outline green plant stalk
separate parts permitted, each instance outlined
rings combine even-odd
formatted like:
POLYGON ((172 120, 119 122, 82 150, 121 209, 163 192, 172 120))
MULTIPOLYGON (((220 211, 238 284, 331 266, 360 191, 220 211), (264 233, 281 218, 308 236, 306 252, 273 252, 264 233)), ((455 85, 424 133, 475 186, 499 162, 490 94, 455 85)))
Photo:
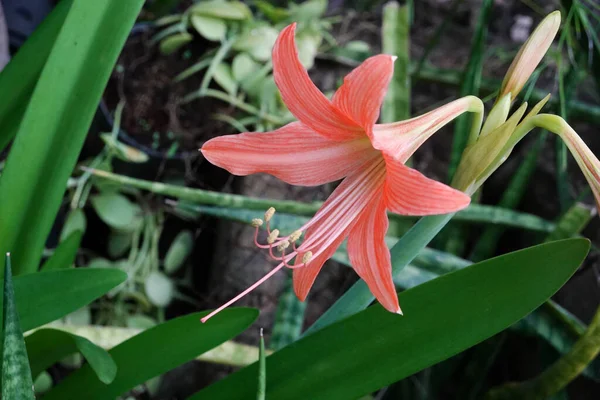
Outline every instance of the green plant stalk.
POLYGON ((259 372, 258 379, 257 400, 266 400, 266 363, 265 346, 263 332, 261 328, 260 333, 259 360, 259 372))
POLYGON ((37 271, 45 242, 62 202, 65 186, 74 167, 99 101, 114 64, 144 2, 140 0, 126 1, 108 0, 99 2, 74 2, 44 67, 16 136, 0 180, 0 213, 0 251, 5 252, 10 251, 14 254, 15 275, 37 271))
POLYGON ((577 377, 581 374, 586 367, 593 361, 600 352, 600 306, 594 316, 586 331, 580 339, 576 342, 571 351, 563 356, 538 376, 530 380, 518 383, 510 383, 500 387, 491 390, 486 397, 487 400, 514 399, 541 400, 546 399, 557 393, 564 388, 577 377))
POLYGON ((391 1, 384 6, 383 11, 382 36, 382 53, 398 56, 394 63, 394 73, 388 89, 381 113, 381 119, 384 124, 407 119, 410 117, 410 107, 411 85, 409 72, 410 64, 410 55, 409 51, 410 41, 410 5, 401 6, 395 1, 391 1))
MULTIPOLYGON (((243 208, 251 210, 265 211, 270 207, 274 207, 280 212, 299 215, 311 216, 315 214, 323 203, 319 202, 305 203, 295 201, 266 199, 256 198, 239 195, 214 192, 200 189, 196 189, 133 178, 100 170, 93 170, 93 175, 99 178, 108 180, 161 195, 174 197, 178 199, 195 203, 218 206, 222 208, 243 208)), ((506 210, 491 206, 479 205, 473 205, 456 213, 455 221, 473 222, 499 224, 542 232, 551 232, 555 226, 552 222, 547 221, 534 215, 506 210)), ((179 206, 186 211, 196 212, 194 206, 188 205, 179 206)), ((389 213, 389 219, 401 219, 410 218, 389 213)))
POLYGON ((50 53, 55 39, 59 33, 63 23, 74 0, 62 0, 33 33, 0 74, 0 87, 3 95, 11 100, 0 102, 0 151, 4 149, 16 133, 20 121, 25 111, 27 104, 50 53))

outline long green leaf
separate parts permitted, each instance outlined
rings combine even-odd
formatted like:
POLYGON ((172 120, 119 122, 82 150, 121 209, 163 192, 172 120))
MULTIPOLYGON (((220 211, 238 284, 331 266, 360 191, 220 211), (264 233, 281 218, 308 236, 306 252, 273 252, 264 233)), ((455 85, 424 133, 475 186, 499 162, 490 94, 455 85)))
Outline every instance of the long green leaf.
MULTIPOLYGON (((168 371, 184 363, 234 337, 250 326, 259 315, 255 309, 232 308, 222 312, 203 325, 199 320, 208 313, 196 313, 176 318, 143 332, 115 347, 109 352, 118 367, 117 375, 111 384, 105 385, 98 381, 90 367, 86 365, 71 375, 59 384, 44 397, 45 400, 79 398, 84 392, 86 400, 102 400, 115 398, 130 389, 152 378, 168 371)), ((251 390, 256 391, 256 374, 255 374, 251 390)))
POLYGON ((0 180, 0 249, 4 252, 10 250, 14 255, 15 275, 36 271, 43 251, 44 245, 62 201, 66 183, 74 167, 96 109, 116 60, 144 1, 140 0, 106 0, 102 1, 78 1, 73 3, 40 76, 16 136, 0 180))
POLYGON ((5 99, 11 100, 0 102, 0 152, 4 149, 17 132, 18 126, 25 111, 27 104, 37 82, 40 74, 48 58, 49 53, 70 8, 74 0, 62 0, 45 19, 0 73, 0 92, 5 99))
MULTIPOLYGON (((406 315, 402 316, 387 312, 379 304, 323 329, 268 357, 267 397, 280 400, 297 399, 299 394, 312 400, 357 398, 439 362, 472 346, 505 329, 540 305, 560 288, 579 266, 589 249, 589 241, 582 239, 571 239, 533 247, 488 260, 444 276, 404 292, 399 297, 406 315)), ((191 400, 212 399, 239 399, 252 397, 258 367, 254 364, 197 393, 191 400)))
POLYGON ((56 270, 70 268, 74 263, 82 237, 82 231, 74 231, 65 239, 61 242, 59 244, 50 258, 42 265, 41 270, 46 271, 56 270))
POLYGON ((82 269, 76 269, 42 272, 20 276, 14 279, 14 286, 16 297, 16 302, 22 329, 27 331, 62 317, 92 302, 126 280, 127 276, 123 271, 112 269, 82 269))
POLYGON ((114 380, 117 370, 117 366, 107 351, 96 345, 86 338, 67 332, 55 329, 49 329, 45 328, 36 331, 25 339, 32 375, 36 376, 57 362, 69 355, 80 352, 87 361, 94 372, 100 381, 106 384, 110 383, 114 380))
POLYGON ((260 335, 259 358, 259 369, 258 382, 257 397, 256 395, 257 400, 265 400, 266 390, 266 359, 265 348, 263 332, 261 328, 260 335))
POLYGON ((6 255, 3 291, 2 346, 2 398, 9 400, 30 400, 34 400, 35 396, 33 392, 33 383, 25 345, 16 305, 11 269, 10 254, 6 255))

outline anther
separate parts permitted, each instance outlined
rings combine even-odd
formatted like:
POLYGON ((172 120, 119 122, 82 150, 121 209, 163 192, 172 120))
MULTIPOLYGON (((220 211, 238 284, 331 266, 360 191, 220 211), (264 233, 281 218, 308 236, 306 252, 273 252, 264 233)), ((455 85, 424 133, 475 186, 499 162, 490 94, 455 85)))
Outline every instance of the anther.
POLYGON ((297 230, 293 232, 289 235, 289 241, 293 243, 297 241, 301 236, 303 231, 297 230))
POLYGON ((313 255, 311 251, 307 251, 303 256, 302 259, 302 263, 306 264, 307 263, 310 261, 313 255))
POLYGON ((254 218, 253 220, 252 218, 251 225, 256 228, 257 228, 263 225, 263 220, 258 218, 254 218))
POLYGON ((279 252, 283 252, 289 247, 290 243, 289 241, 285 240, 284 241, 280 243, 277 247, 277 249, 279 252))
POLYGON ((279 231, 278 229, 274 229, 269 235, 267 238, 267 243, 271 245, 272 244, 276 241, 279 235, 279 231))
POLYGON ((265 213, 264 217, 265 221, 269 222, 275 213, 276 211, 274 207, 270 207, 265 213))

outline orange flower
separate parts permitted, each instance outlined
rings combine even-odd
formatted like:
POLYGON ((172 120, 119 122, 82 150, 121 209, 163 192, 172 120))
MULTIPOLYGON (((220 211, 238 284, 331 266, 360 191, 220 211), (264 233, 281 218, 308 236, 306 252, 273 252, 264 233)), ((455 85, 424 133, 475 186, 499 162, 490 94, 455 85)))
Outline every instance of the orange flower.
MULTIPOLYGON (((203 322, 255 288, 283 267, 293 268, 294 289, 299 299, 304 300, 325 261, 331 257, 344 239, 348 237, 348 252, 352 266, 382 305, 391 312, 401 313, 392 279, 390 254, 384 240, 388 225, 387 210, 400 214, 418 216, 449 213, 465 208, 471 199, 463 193, 427 177, 403 164, 427 138, 458 115, 468 111, 479 113, 475 128, 479 131, 484 107, 478 98, 471 96, 457 100, 419 117, 397 123, 376 125, 382 103, 393 73, 394 56, 378 55, 370 58, 345 77, 344 82, 330 102, 313 83, 299 61, 294 39, 295 23, 282 30, 273 49, 273 68, 275 81, 288 108, 298 120, 272 132, 260 133, 245 133, 220 137, 208 141, 201 150, 206 159, 236 175, 269 173, 291 184, 313 186, 345 178, 312 219, 289 236, 279 238, 279 230, 270 230, 269 221, 275 210, 270 209, 265 216, 268 236, 267 244, 255 243, 259 247, 268 249, 272 257, 280 262, 278 266, 244 292, 204 318, 203 322), (304 241, 296 248, 296 243, 302 232, 306 232, 304 241), (272 254, 275 248, 281 255, 272 254)), ((255 220, 256 238, 263 220, 255 220)))

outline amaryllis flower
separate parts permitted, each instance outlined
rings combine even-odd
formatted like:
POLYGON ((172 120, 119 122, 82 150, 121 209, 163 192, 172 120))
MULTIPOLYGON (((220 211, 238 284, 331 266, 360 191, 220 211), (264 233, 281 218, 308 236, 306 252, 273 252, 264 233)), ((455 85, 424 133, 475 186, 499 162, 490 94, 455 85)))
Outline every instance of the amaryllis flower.
MULTIPOLYGON (((295 24, 286 27, 280 34, 273 49, 273 74, 284 103, 298 120, 272 132, 260 133, 244 133, 219 137, 209 141, 200 149, 206 159, 236 175, 267 173, 293 185, 315 186, 345 178, 312 219, 290 235, 279 237, 279 231, 268 226, 274 209, 266 212, 267 244, 262 244, 255 240, 257 246, 268 249, 272 257, 280 262, 278 266, 245 291, 203 319, 203 322, 255 288, 283 267, 293 268, 294 289, 300 299, 304 301, 324 262, 331 257, 344 239, 348 237, 348 252, 353 268, 368 285, 375 297, 387 310, 402 314, 392 279, 390 254, 384 240, 388 226, 387 210, 399 214, 417 216, 449 213, 465 208, 471 199, 463 193, 427 177, 403 164, 426 139, 452 119, 466 111, 477 112, 476 130, 480 129, 483 106, 478 98, 470 96, 457 100, 419 117, 392 124, 375 124, 392 75, 395 56, 379 55, 369 58, 347 76, 331 101, 314 85, 299 60, 294 39, 295 24), (297 248, 296 242, 304 231, 306 236, 297 248)), ((256 240, 262 220, 255 220, 256 240)))

